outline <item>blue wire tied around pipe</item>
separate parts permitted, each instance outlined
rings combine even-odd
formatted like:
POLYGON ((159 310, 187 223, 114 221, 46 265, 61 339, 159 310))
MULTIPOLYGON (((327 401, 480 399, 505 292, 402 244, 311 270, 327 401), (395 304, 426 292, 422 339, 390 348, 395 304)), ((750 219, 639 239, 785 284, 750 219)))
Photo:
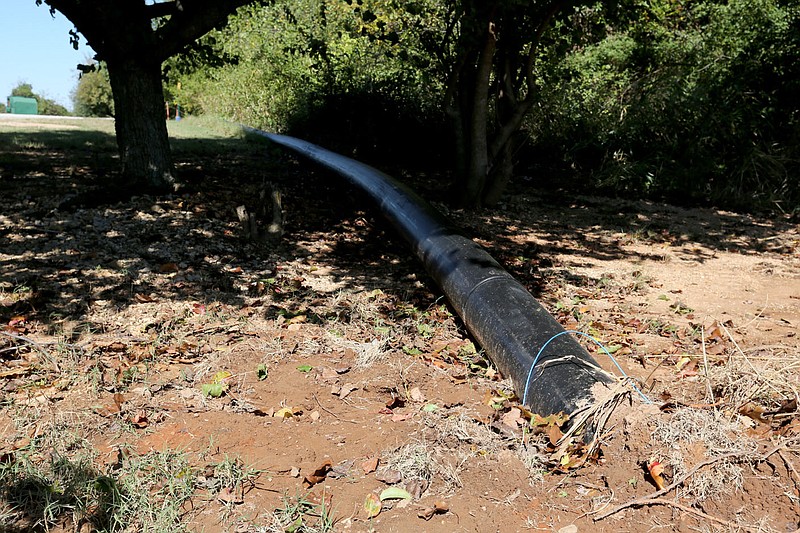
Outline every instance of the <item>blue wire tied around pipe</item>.
MULTIPOLYGON (((565 330, 554 335, 540 348, 532 363, 526 380, 526 384, 523 396, 523 405, 527 405, 527 399, 532 376, 535 366, 546 348, 551 342, 560 336, 571 333, 588 338, 603 350, 603 351, 619 370, 623 377, 629 377, 605 346, 592 336, 584 332, 573 330, 565 330)), ((650 404, 654 403, 632 382, 632 386, 641 397, 645 403, 650 404)))

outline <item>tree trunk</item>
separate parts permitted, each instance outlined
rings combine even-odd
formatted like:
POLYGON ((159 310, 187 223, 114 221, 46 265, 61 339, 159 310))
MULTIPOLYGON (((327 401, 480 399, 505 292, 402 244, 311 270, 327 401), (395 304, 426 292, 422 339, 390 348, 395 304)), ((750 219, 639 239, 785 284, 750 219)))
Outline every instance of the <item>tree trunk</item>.
POLYGON ((522 141, 516 137, 536 100, 535 65, 544 32, 551 26, 553 19, 567 3, 563 0, 544 2, 504 2, 497 0, 464 0, 461 4, 460 22, 461 34, 456 45, 460 59, 450 76, 445 97, 446 109, 454 124, 458 160, 454 186, 461 207, 491 206, 499 201, 512 175, 514 154, 522 141))
POLYGON ((500 153, 495 155, 493 162, 493 166, 485 187, 482 200, 483 205, 490 207, 496 206, 499 202, 508 184, 511 180, 514 168, 514 163, 513 158, 516 145, 513 138, 501 148, 500 153))
POLYGON ((491 163, 489 159, 488 119, 489 113, 489 92, 496 39, 491 22, 489 21, 482 49, 477 59, 474 78, 470 77, 466 81, 473 84, 472 91, 466 89, 463 93, 472 95, 472 100, 464 99, 464 104, 470 107, 462 115, 466 121, 466 129, 468 134, 469 162, 459 203, 465 207, 478 207, 480 203, 491 163))
POLYGON ((176 182, 174 176, 165 116, 165 105, 162 89, 160 61, 132 54, 131 56, 108 62, 108 71, 113 93, 116 113, 115 128, 122 166, 122 173, 126 188, 142 188, 156 192, 167 192, 175 189, 176 182))

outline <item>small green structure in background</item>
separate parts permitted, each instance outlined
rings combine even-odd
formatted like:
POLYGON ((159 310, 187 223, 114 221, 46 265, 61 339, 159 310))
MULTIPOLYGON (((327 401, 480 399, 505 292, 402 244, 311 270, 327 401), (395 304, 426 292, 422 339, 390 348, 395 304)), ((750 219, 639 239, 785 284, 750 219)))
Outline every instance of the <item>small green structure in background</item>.
POLYGON ((7 107, 6 112, 14 114, 27 114, 34 115, 38 114, 38 103, 35 98, 16 96, 10 96, 7 101, 7 107))

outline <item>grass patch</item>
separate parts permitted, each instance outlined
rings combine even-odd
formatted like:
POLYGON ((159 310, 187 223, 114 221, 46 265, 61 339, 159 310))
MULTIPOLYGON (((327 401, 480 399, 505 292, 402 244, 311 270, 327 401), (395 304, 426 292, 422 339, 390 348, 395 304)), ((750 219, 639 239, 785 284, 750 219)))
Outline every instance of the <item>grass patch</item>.
POLYGON ((81 532, 87 523, 96 532, 161 531, 179 532, 187 530, 180 520, 186 514, 184 507, 195 491, 196 476, 185 454, 177 452, 153 452, 140 456, 131 456, 106 470, 96 467, 96 454, 87 441, 66 433, 67 437, 57 440, 55 431, 43 431, 44 436, 36 438, 12 451, 0 455, 0 532, 46 531, 58 527, 81 532))
POLYGON ((291 497, 284 496, 282 507, 275 510, 270 517, 270 523, 258 529, 258 533, 326 533, 334 531, 336 521, 324 492, 318 502, 308 493, 291 497))

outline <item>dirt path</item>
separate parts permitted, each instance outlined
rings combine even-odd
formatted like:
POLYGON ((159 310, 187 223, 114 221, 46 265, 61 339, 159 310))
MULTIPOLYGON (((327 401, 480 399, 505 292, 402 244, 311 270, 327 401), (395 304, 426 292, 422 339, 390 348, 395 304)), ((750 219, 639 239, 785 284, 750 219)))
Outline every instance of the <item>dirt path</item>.
MULTIPOLYGON (((345 200, 335 179, 307 167, 276 161, 266 171, 262 160, 245 154, 233 161, 191 159, 207 176, 195 193, 169 198, 136 197, 129 202, 67 213, 53 209, 76 180, 95 180, 93 173, 51 161, 54 172, 4 169, 0 214, 0 458, 16 465, 27 450, 44 459, 89 450, 95 470, 123 480, 135 465, 140 478, 159 471, 164 479, 147 490, 160 495, 168 479, 193 480, 176 513, 189 531, 651 531, 792 531, 800 526, 800 447, 796 403, 800 357, 800 230, 787 219, 768 220, 724 212, 597 198, 562 199, 522 192, 497 212, 448 214, 511 270, 567 327, 592 334, 606 346, 654 404, 647 407, 631 392, 604 430, 599 452, 590 453, 578 442, 555 455, 559 420, 531 418, 477 348, 401 242, 357 200, 345 200), (242 240, 233 209, 253 196, 265 170, 283 190, 287 214, 286 235, 275 247, 258 247, 242 240), (686 480, 662 497, 593 521, 617 506, 657 492, 647 465, 664 463, 666 482, 686 480), (143 460, 178 456, 185 464, 171 477, 143 460)), ((19 516, 0 513, 9 532, 19 516)), ((605 356, 597 358, 606 369, 614 368, 605 356)), ((72 529, 66 517, 54 526, 72 529)))

